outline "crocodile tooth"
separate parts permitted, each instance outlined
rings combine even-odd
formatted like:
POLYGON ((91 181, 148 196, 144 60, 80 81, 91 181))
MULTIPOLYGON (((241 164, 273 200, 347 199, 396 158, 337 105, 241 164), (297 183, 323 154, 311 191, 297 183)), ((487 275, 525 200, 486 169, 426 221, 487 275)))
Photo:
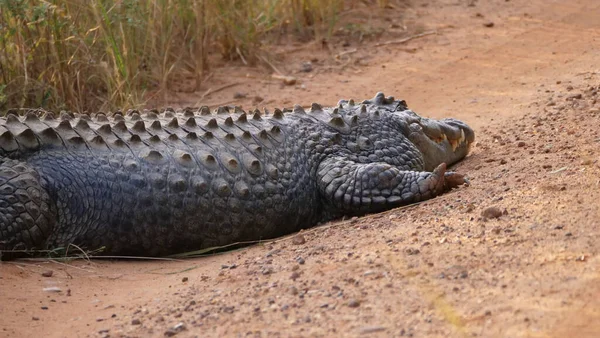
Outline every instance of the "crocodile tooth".
POLYGON ((233 126, 234 125, 233 118, 232 120, 231 116, 230 116, 226 118, 225 121, 225 125, 229 126, 233 126))
POLYGON ((210 115, 210 110, 208 106, 202 106, 200 109, 200 115, 210 115))
POLYGON ((463 129, 459 129, 461 130, 461 135, 459 141, 461 143, 465 142, 466 139, 465 134, 463 129))
POLYGON ((458 141, 456 140, 449 140, 449 142, 451 146, 453 151, 455 151, 458 147, 458 141))
POLYGON ((311 106, 311 112, 315 112, 320 111, 322 110, 322 106, 320 104, 316 103, 312 103, 311 106))
POLYGON ((146 129, 144 121, 140 120, 135 122, 132 128, 133 131, 140 133, 142 133, 146 131, 146 129))
POLYGON ((195 119, 192 114, 192 117, 188 117, 190 118, 185 122, 185 126, 193 128, 197 127, 197 124, 195 119))
POLYGON ((296 104, 293 109, 293 112, 297 114, 305 114, 305 111, 302 106, 301 106, 297 104, 296 104))
POLYGON ((243 114, 242 112, 237 120, 238 123, 246 123, 247 121, 247 115, 244 111, 243 114))
POLYGON ((171 121, 167 124, 168 127, 174 129, 179 128, 179 124, 177 118, 175 117, 173 117, 171 121))
POLYGON ((284 114, 283 113, 280 109, 276 108, 275 109, 273 114, 273 118, 278 119, 282 119, 284 114))

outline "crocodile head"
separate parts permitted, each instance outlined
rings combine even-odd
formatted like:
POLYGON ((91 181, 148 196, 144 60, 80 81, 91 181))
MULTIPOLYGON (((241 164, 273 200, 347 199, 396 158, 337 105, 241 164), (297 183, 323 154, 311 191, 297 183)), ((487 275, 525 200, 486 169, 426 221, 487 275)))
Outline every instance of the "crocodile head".
POLYGON ((468 153, 475 138, 474 132, 470 127, 460 120, 449 118, 438 120, 426 118, 420 116, 410 110, 405 110, 396 112, 404 121, 403 134, 419 149, 423 156, 425 170, 431 171, 443 162, 449 166, 464 158, 468 153))

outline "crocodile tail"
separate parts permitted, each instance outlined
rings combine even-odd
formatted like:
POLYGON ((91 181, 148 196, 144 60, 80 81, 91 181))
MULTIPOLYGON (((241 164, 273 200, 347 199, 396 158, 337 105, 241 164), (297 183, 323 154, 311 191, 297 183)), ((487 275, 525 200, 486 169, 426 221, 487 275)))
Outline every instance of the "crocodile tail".
POLYGON ((29 251, 44 248, 46 241, 55 225, 57 219, 55 209, 51 205, 49 195, 41 185, 39 174, 26 164, 20 161, 0 157, 0 259, 4 260, 23 256, 29 251))

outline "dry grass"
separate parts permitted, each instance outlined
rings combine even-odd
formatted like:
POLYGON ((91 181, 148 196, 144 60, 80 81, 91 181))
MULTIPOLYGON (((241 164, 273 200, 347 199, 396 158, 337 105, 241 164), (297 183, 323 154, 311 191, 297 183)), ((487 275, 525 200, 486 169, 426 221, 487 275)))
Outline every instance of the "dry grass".
MULTIPOLYGON (((261 57, 265 40, 281 34, 295 34, 304 38, 321 38, 330 36, 344 7, 353 5, 354 1, 332 0, 125 0, 118 1, 100 0, 0 0, 0 109, 12 107, 42 107, 48 109, 69 109, 83 111, 138 107, 150 98, 150 94, 165 92, 170 82, 183 77, 196 79, 197 89, 209 66, 209 56, 219 52, 224 59, 239 59, 246 63, 253 63, 261 57)), ((385 6, 387 1, 378 0, 372 3, 385 6)))

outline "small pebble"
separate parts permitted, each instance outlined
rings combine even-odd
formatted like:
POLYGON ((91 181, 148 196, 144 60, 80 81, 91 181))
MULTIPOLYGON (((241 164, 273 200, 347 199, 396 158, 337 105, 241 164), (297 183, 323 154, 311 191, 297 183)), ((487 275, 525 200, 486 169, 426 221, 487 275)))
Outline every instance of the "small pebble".
POLYGON ((183 283, 188 282, 188 277, 183 277, 182 280, 182 282, 185 282, 183 283))
POLYGON ((494 27, 495 23, 494 25, 494 22, 489 21, 491 22, 487 22, 483 24, 484 27, 488 27, 489 28, 494 27))
POLYGON ((300 71, 301 70, 303 72, 310 72, 314 69, 313 68, 312 62, 309 61, 307 62, 302 63, 300 71))
POLYGON ((304 236, 300 234, 295 236, 292 239, 292 244, 297 245, 301 245, 306 243, 306 240, 304 236))
POLYGON ((53 270, 50 270, 46 271, 40 274, 44 277, 52 277, 53 275, 53 270))
POLYGON ((366 327, 362 327, 360 330, 360 334, 367 334, 385 331, 386 329, 385 327, 381 326, 368 326, 366 327))
POLYGON ((136 318, 135 320, 134 318, 131 322, 131 325, 141 325, 141 321, 140 320, 136 318))
POLYGON ((360 306, 360 301, 359 301, 355 299, 351 299, 347 304, 350 308, 355 308, 360 306))

